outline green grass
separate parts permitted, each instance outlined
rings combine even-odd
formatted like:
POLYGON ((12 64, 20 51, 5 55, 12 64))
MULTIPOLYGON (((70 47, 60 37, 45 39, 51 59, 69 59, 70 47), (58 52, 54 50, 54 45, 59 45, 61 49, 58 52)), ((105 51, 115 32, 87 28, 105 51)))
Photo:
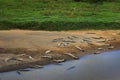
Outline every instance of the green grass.
POLYGON ((68 0, 60 0, 56 1, 52 0, 14 0, 0 0, 0 29, 17 29, 15 28, 22 29, 29 29, 40 30, 38 29, 45 30, 65 30, 88 29, 120 29, 120 3, 118 2, 104 2, 104 4, 98 6, 96 11, 96 15, 91 15, 92 13, 92 9, 93 9, 89 3, 79 2, 78 3, 68 0))

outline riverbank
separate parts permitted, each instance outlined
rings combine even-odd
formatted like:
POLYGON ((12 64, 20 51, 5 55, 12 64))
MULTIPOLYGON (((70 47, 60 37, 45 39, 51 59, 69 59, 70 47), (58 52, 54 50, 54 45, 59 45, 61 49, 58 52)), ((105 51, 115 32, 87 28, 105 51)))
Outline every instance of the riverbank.
POLYGON ((120 45, 119 47, 120 41, 120 30, 103 30, 105 31, 99 30, 95 30, 69 31, 59 31, 61 32, 53 31, 34 31, 16 30, 9 30, 5 31, 0 31, 0 72, 4 72, 14 70, 26 68, 31 67, 35 67, 33 66, 38 65, 43 66, 47 64, 63 62, 67 60, 76 59, 84 55, 89 54, 98 54, 102 52, 120 49, 120 45))

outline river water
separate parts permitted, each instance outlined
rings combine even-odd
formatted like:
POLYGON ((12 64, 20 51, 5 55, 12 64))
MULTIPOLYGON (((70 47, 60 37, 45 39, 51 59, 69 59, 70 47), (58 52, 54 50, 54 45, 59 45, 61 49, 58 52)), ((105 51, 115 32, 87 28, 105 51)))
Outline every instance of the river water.
POLYGON ((31 71, 21 72, 21 74, 19 74, 15 71, 10 72, 0 73, 0 79, 3 80, 120 80, 120 50, 116 50, 118 51, 106 52, 96 55, 86 55, 81 58, 78 60, 73 60, 62 63, 58 65, 55 64, 47 65, 42 69, 31 69, 31 71))

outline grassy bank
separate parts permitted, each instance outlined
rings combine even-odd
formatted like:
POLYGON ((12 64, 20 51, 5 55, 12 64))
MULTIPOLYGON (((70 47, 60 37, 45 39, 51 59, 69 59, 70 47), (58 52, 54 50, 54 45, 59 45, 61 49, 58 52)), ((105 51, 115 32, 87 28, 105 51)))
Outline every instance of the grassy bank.
POLYGON ((116 2, 104 2, 104 4, 103 5, 99 5, 96 10, 96 15, 92 15, 92 9, 93 9, 89 3, 79 2, 78 3, 76 2, 65 0, 60 0, 56 1, 52 0, 49 1, 45 0, 44 1, 40 0, 0 0, 0 29, 13 29, 17 28, 22 29, 30 29, 53 30, 66 30, 73 29, 71 30, 82 29, 120 29, 120 3, 116 2))

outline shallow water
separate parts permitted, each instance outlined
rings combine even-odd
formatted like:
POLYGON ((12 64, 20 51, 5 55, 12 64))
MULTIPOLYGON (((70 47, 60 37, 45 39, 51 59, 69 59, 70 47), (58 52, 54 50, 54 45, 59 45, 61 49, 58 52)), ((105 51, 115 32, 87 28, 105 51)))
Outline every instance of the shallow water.
POLYGON ((83 57, 79 60, 74 60, 63 63, 60 64, 62 65, 56 65, 54 64, 45 66, 43 69, 32 69, 31 71, 27 72, 21 72, 21 74, 20 75, 15 72, 17 71, 8 72, 4 73, 0 73, 0 76, 1 80, 120 80, 120 50, 116 51, 108 52, 101 53, 103 54, 93 55, 87 55, 83 57))

